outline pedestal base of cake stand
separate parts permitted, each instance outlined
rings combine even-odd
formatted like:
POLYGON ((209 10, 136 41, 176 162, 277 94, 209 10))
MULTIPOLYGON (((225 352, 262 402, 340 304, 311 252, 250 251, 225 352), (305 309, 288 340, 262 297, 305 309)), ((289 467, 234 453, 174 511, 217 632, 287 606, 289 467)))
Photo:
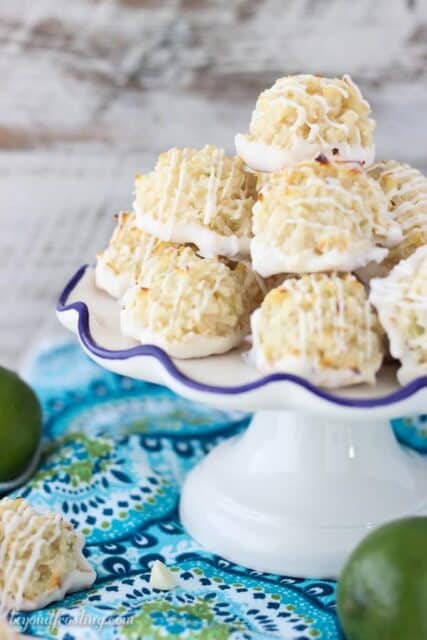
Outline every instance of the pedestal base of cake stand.
POLYGON ((427 514, 427 458, 403 447, 398 443, 387 420, 376 422, 369 421, 369 411, 365 422, 337 421, 290 411, 261 411, 255 415, 246 432, 220 444, 189 474, 183 488, 180 510, 183 523, 190 534, 205 547, 229 560, 256 570, 294 576, 336 577, 349 554, 358 542, 372 529, 386 521, 410 515, 427 514))

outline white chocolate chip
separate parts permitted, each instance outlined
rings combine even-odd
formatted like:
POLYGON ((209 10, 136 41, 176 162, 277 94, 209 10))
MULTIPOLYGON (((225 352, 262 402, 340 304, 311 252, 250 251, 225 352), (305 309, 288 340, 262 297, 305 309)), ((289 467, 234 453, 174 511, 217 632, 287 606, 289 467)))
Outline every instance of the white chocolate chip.
POLYGON ((176 586, 176 581, 174 576, 167 566, 160 561, 156 560, 151 567, 151 571, 149 583, 150 587, 160 590, 165 590, 165 591, 174 589, 177 585, 176 586))

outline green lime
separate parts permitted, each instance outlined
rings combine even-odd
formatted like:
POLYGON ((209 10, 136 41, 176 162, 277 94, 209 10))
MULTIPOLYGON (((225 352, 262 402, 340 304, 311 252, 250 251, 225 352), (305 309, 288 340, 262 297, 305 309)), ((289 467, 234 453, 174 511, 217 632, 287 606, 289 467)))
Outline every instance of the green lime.
POLYGON ((392 522, 377 529, 367 536, 352 553, 342 572, 338 586, 337 601, 339 619, 348 640, 421 640, 427 638, 427 517, 413 517, 392 522))
POLYGON ((42 430, 42 416, 39 402, 34 392, 20 377, 10 370, 0 367, 0 482, 6 482, 15 479, 25 471, 34 455, 39 444, 42 430))

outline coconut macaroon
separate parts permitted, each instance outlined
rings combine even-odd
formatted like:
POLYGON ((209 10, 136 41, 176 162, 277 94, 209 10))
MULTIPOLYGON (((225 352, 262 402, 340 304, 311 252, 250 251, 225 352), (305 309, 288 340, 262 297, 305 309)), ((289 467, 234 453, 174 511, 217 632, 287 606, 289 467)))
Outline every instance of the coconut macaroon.
POLYGON ((242 262, 232 263, 220 258, 202 258, 190 247, 182 246, 162 253, 150 260, 139 283, 128 290, 122 301, 121 324, 122 333, 144 343, 162 347, 169 355, 179 358, 201 357, 226 352, 238 345, 249 330, 249 314, 260 304, 263 294, 262 288, 255 274, 242 262))
POLYGON ((357 163, 331 163, 322 156, 317 161, 307 162, 271 175, 270 180, 264 184, 253 210, 253 238, 251 245, 253 268, 264 277, 281 272, 302 273, 332 270, 343 271, 352 271, 371 262, 381 262, 389 252, 387 248, 401 241, 401 230, 388 211, 386 198, 380 187, 357 163))
POLYGON ((25 638, 29 639, 29 636, 25 636, 21 634, 12 626, 8 623, 7 618, 1 619, 0 617, 0 640, 24 640, 25 638))
POLYGON ((73 592, 88 588, 93 584, 96 574, 83 555, 84 538, 57 514, 41 514, 33 510, 24 499, 2 499, 0 503, 0 610, 30 611, 41 608, 64 597, 66 593, 73 592))
POLYGON ((427 244, 427 178, 421 172, 407 164, 400 163, 395 161, 382 161, 370 168, 369 173, 379 183, 387 198, 389 207, 395 220, 401 225, 403 237, 402 241, 390 251, 386 259, 379 265, 373 265, 370 269, 370 275, 383 276, 387 275, 394 266, 401 260, 409 257, 418 248, 427 244))
POLYGON ((251 211, 256 195, 256 176, 245 171, 243 163, 239 158, 226 156, 223 150, 207 144, 203 149, 174 148, 160 155, 154 171, 136 177, 134 206, 138 227, 164 241, 195 244, 203 256, 210 257, 219 255, 231 257, 248 255, 251 232, 251 211))
POLYGON ((374 161, 375 151, 373 140, 374 121, 370 117, 370 106, 349 76, 345 75, 342 79, 321 77, 310 75, 297 75, 279 78, 273 86, 260 94, 253 112, 248 135, 238 134, 235 139, 237 154, 253 169, 259 171, 276 171, 306 160, 312 160, 318 155, 322 153, 325 157, 348 161, 357 161, 370 165, 374 161))
POLYGON ((390 351, 393 357, 401 361, 401 367, 398 372, 399 381, 404 384, 419 376, 427 375, 427 245, 418 249, 408 258, 399 262, 385 278, 376 278, 371 281, 370 300, 377 310, 380 321, 388 336, 390 344, 390 351))
POLYGON ((97 260, 95 272, 96 283, 98 287, 104 290, 115 298, 121 298, 127 289, 138 280, 145 263, 153 253, 160 251, 165 247, 169 245, 146 233, 137 227, 134 213, 122 212, 117 215, 117 224, 114 230, 107 249, 101 253, 97 254, 97 260))
POLYGON ((383 334, 374 310, 370 305, 364 286, 351 274, 312 274, 285 280, 281 286, 271 291, 265 298, 261 306, 252 315, 253 346, 250 358, 261 372, 280 372, 300 375, 315 384, 326 387, 336 387, 364 382, 373 383, 383 357, 383 334))

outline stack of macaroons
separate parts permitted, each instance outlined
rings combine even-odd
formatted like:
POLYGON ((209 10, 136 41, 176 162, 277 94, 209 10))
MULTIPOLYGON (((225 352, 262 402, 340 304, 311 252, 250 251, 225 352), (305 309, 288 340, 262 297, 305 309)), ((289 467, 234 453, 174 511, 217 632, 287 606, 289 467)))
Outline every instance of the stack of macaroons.
POLYGON ((173 149, 160 155, 154 171, 136 177, 134 211, 121 213, 107 249, 97 256, 96 285, 121 301, 121 327, 124 335, 163 348, 169 355, 179 358, 194 358, 227 352, 240 344, 249 332, 251 312, 259 306, 268 285, 248 264, 251 237, 252 209, 256 199, 256 176, 246 170, 240 158, 227 156, 222 149, 206 145, 203 149, 173 149))
MULTIPOLYGON (((375 308, 369 300, 369 282, 372 276, 387 276, 393 267, 427 242, 427 179, 419 171, 394 161, 375 163, 374 124, 368 103, 348 75, 341 79, 304 75, 283 77, 259 96, 247 134, 236 136, 237 157, 209 144, 201 149, 173 149, 161 154, 153 171, 136 177, 133 213, 122 213, 107 249, 97 257, 96 284, 121 301, 121 331, 140 342, 157 345, 174 357, 189 358, 227 352, 240 344, 248 333, 252 314, 252 361, 262 372, 284 372, 303 376, 317 385, 334 387, 363 382, 373 383, 386 351, 384 332, 390 333, 390 322, 384 322, 380 307, 381 285, 375 284, 375 308)), ((427 362, 427 334, 418 338, 425 349, 427 362)), ((402 359, 401 350, 392 348, 393 355, 402 359)), ((400 272, 399 280, 408 276, 409 268, 400 272)))

